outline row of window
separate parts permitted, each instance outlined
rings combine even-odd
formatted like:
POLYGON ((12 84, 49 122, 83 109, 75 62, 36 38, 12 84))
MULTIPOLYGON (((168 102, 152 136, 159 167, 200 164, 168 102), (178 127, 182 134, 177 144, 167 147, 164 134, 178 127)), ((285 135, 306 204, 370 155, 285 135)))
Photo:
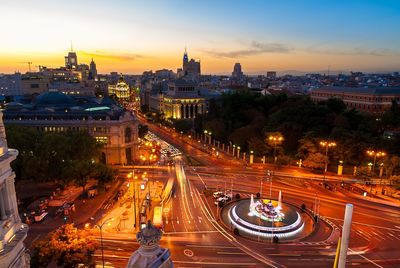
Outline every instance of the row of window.
MULTIPOLYGON (((345 94, 347 95, 342 95, 341 97, 346 100, 347 99, 355 99, 362 100, 379 102, 386 101, 391 101, 393 100, 400 101, 400 96, 398 97, 377 97, 365 96, 353 95, 349 95, 345 94)), ((315 96, 326 97, 328 97, 326 98, 338 96, 338 94, 328 93, 322 93, 316 92, 312 94, 315 96)))

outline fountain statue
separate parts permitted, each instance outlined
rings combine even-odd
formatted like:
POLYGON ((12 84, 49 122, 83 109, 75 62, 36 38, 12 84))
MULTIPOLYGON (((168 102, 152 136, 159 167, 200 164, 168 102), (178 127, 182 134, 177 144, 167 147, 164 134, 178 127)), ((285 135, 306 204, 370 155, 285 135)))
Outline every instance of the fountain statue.
POLYGON ((134 252, 131 256, 128 263, 127 268, 141 267, 146 268, 172 268, 173 264, 171 259, 169 250, 160 247, 159 244, 162 235, 162 231, 153 225, 148 220, 148 224, 140 231, 136 235, 137 240, 140 245, 139 249, 134 252))

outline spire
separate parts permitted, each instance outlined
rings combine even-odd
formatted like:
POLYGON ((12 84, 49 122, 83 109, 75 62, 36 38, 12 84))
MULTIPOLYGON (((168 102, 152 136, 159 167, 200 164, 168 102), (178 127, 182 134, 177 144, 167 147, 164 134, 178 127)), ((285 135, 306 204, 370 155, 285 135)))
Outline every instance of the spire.
POLYGON ((73 47, 72 40, 70 41, 71 47, 71 52, 73 52, 73 47))
POLYGON ((186 47, 185 45, 185 49, 183 59, 183 64, 186 65, 184 64, 188 63, 189 59, 188 61, 188 56, 186 47))

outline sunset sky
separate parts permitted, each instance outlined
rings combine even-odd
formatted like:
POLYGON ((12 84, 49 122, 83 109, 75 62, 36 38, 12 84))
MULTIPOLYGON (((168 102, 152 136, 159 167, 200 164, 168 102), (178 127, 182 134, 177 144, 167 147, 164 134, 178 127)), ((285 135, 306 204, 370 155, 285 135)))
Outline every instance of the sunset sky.
POLYGON ((33 70, 39 65, 54 67, 62 66, 72 39, 73 49, 78 53, 78 63, 89 63, 92 56, 100 73, 115 71, 134 74, 139 74, 146 70, 166 68, 175 70, 182 65, 182 55, 186 45, 190 57, 201 61, 202 74, 213 74, 231 73, 235 62, 240 62, 244 72, 254 74, 274 70, 281 72, 308 71, 355 71, 379 72, 400 70, 400 1, 304 0, 246 0, 175 1, 169 0, 93 1, 89 0, 49 1, 10 1, 0 0, 0 72, 11 73, 17 70, 24 72, 28 70, 27 61, 31 61, 33 70))

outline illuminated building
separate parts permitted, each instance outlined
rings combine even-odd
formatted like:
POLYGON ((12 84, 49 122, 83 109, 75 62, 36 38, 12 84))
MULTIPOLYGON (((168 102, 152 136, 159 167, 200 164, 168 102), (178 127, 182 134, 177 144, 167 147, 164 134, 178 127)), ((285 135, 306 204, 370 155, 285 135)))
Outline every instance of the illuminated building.
POLYGON ((126 83, 121 75, 118 80, 116 84, 112 84, 108 86, 108 91, 109 95, 115 95, 119 100, 124 101, 129 101, 130 95, 130 88, 128 84, 126 83))
POLYGON ((18 213, 18 209, 14 183, 15 174, 12 170, 10 164, 18 156, 18 151, 8 148, 6 138, 5 131, 2 119, 2 114, 0 111, 0 168, 1 172, 0 179, 0 267, 17 268, 29 267, 29 263, 26 258, 25 249, 23 242, 27 235, 28 227, 22 223, 18 213))
POLYGON ((196 118, 198 114, 205 114, 207 111, 206 99, 201 95, 194 81, 181 79, 177 79, 176 81, 168 83, 168 87, 167 91, 162 92, 149 96, 149 109, 164 114, 165 118, 176 119, 192 119, 196 118))
POLYGON ((4 118, 5 124, 33 127, 40 131, 44 131, 61 132, 70 130, 77 131, 86 131, 100 143, 104 144, 102 151, 102 162, 110 164, 129 164, 138 159, 137 155, 138 141, 138 123, 133 113, 125 110, 117 103, 113 100, 109 98, 98 99, 92 96, 76 96, 72 97, 56 91, 50 91, 37 96, 30 104, 14 103, 9 103, 4 112, 4 118))

